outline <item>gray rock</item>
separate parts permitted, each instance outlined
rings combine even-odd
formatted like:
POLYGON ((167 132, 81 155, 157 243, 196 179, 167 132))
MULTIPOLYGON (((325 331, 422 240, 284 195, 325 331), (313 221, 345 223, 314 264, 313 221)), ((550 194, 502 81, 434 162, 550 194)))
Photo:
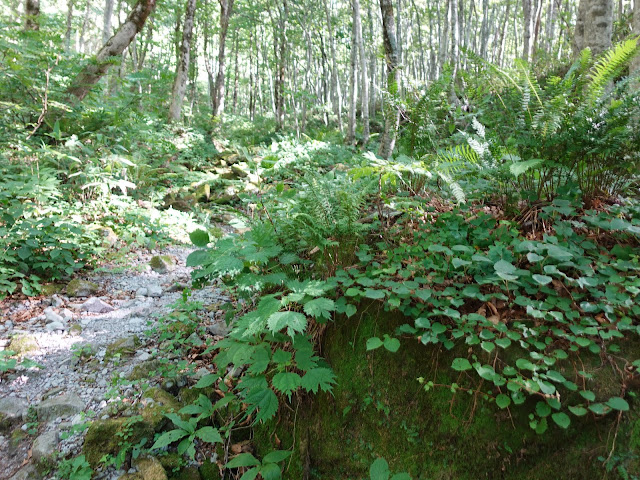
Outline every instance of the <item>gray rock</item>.
POLYGON ((80 397, 73 393, 63 394, 65 395, 50 398, 42 402, 36 406, 36 411, 39 421, 50 421, 58 417, 62 417, 74 415, 84 410, 85 406, 84 403, 80 397))
POLYGON ((66 320, 71 320, 73 317, 73 312, 70 310, 66 308, 60 311, 60 315, 66 320))
POLYGON ((61 322, 52 322, 46 325, 46 327, 47 331, 52 332, 59 330, 64 330, 67 328, 65 324, 61 322))
POLYGON ((57 449, 58 441, 58 433, 56 430, 52 430, 37 437, 32 446, 32 457, 36 463, 39 463, 50 459, 54 454, 57 449))
POLYGON ((200 346, 204 343, 202 339, 194 332, 187 338, 187 342, 195 346, 200 346))
POLYGON ((45 318, 47 323, 58 322, 64 322, 64 320, 62 316, 55 312, 52 308, 53 307, 47 307, 44 311, 45 318))
POLYGON ((115 310, 115 308, 107 303, 96 297, 92 297, 82 304, 81 310, 90 313, 106 313, 111 312, 115 310))
POLYGON ((136 296, 146 296, 148 291, 147 288, 143 287, 140 287, 136 292, 136 296))
POLYGON ((110 344, 107 348, 106 353, 106 357, 109 358, 114 356, 118 354, 122 356, 132 356, 136 353, 137 349, 140 344, 140 339, 136 336, 132 336, 130 337, 122 338, 110 344))
POLYGON ((28 464, 22 468, 12 476, 9 480, 36 480, 42 478, 36 468, 33 464, 28 464))
POLYGON ((212 335, 220 336, 225 337, 227 336, 230 330, 230 329, 225 323, 221 322, 217 323, 215 323, 206 327, 207 331, 212 335))
POLYGON ((162 288, 158 285, 150 285, 147 289, 147 296, 152 297, 158 298, 162 296, 163 292, 162 288))
POLYGON ((21 422, 26 417, 28 409, 28 405, 25 400, 12 396, 1 398, 0 401, 0 430, 6 429, 21 422))
POLYGON ((57 295, 53 295, 51 300, 52 302, 52 306, 56 308, 57 308, 61 307, 64 303, 64 300, 57 295))
POLYGON ((166 255, 157 255, 152 257, 149 263, 150 267, 155 271, 162 274, 170 272, 174 270, 176 266, 175 261, 172 256, 166 255))

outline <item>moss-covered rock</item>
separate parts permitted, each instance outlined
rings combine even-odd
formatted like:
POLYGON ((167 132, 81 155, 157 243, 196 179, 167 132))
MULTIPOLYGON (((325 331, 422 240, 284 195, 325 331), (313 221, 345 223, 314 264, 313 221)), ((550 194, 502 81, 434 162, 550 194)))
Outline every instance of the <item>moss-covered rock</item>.
POLYGON ((219 468, 217 464, 212 462, 207 458, 202 464, 199 469, 200 476, 204 480, 221 480, 222 478, 219 468))
POLYGON ((185 405, 195 403, 201 394, 206 396, 214 402, 214 387, 201 388, 189 387, 184 387, 179 390, 178 397, 181 402, 185 405))
POLYGON ((202 478, 197 467, 191 466, 184 468, 177 473, 169 476, 170 480, 202 480, 202 478))
POLYGON ((128 377, 128 379, 133 381, 147 379, 152 376, 152 372, 158 371, 162 364, 159 360, 153 359, 142 362, 134 367, 132 371, 128 377))
POLYGON ((10 341, 8 347, 7 345, 7 350, 15 352, 16 355, 24 355, 30 352, 38 350, 39 346, 37 341, 35 337, 31 335, 21 333, 13 336, 10 341))
POLYGON ((194 194, 198 202, 204 202, 208 201, 211 195, 211 188, 209 184, 201 184, 203 185, 196 186, 196 188, 194 194))
POLYGON ((144 480, 144 479, 141 474, 136 472, 137 473, 133 473, 129 474, 129 473, 123 475, 118 478, 118 480, 144 480))
POLYGON ((125 437, 127 442, 133 444, 137 444, 144 439, 147 440, 146 444, 151 442, 155 433, 153 428, 148 422, 135 418, 116 418, 93 422, 89 427, 86 434, 83 449, 86 458, 92 467, 96 467, 103 456, 107 454, 113 455, 117 455, 120 450, 125 437))
POLYGON ((160 462, 166 471, 169 472, 171 478, 171 472, 177 472, 185 463, 182 456, 174 452, 169 452, 165 455, 159 456, 157 458, 160 462))
POLYGON ((50 284, 41 285, 40 289, 41 287, 40 293, 43 295, 48 297, 60 292, 64 289, 64 285, 54 283, 50 283, 50 284))
POLYGON ((314 478, 325 479, 366 478, 370 465, 377 456, 387 458, 393 472, 406 471, 415 479, 457 479, 498 478, 508 480, 561 478, 566 479, 603 478, 603 467, 596 457, 609 454, 605 440, 615 420, 612 416, 596 422, 589 418, 574 419, 568 431, 551 424, 545 435, 538 435, 529 426, 528 413, 535 409, 535 401, 507 410, 500 410, 494 404, 463 392, 452 394, 450 389, 438 387, 425 391, 415 378, 423 377, 443 386, 460 382, 458 374, 449 368, 454 358, 468 355, 461 347, 448 351, 411 340, 404 341, 396 354, 381 349, 370 352, 366 350, 366 339, 392 333, 408 319, 380 312, 368 315, 354 322, 346 319, 332 323, 325 333, 322 351, 337 375, 338 381, 331 394, 318 394, 293 410, 281 409, 278 421, 257 426, 254 439, 259 457, 276 448, 294 448, 291 463, 283 479, 314 478), (279 438, 282 444, 274 445, 273 438, 279 438))
POLYGON ((175 259, 169 255, 157 255, 152 257, 149 263, 152 269, 158 273, 164 274, 172 271, 175 269, 176 265, 175 259))
POLYGON ((154 457, 146 457, 137 460, 134 465, 138 470, 144 480, 168 480, 167 474, 161 463, 154 457))
POLYGON ((97 292, 99 287, 96 283, 81 279, 73 279, 67 284, 66 291, 67 295, 71 297, 87 297, 97 292))
POLYGON ((140 412, 145 422, 149 425, 156 431, 161 430, 169 421, 165 416, 165 414, 179 411, 182 405, 173 395, 159 388, 151 388, 144 393, 141 402, 143 406, 140 412))
POLYGON ((83 330, 81 325, 79 324, 72 324, 69 330, 69 334, 72 336, 79 336, 82 332, 83 330))
POLYGON ((112 358, 117 355, 124 356, 133 356, 136 352, 141 343, 137 336, 124 337, 126 338, 119 339, 107 346, 106 351, 105 358, 108 359, 112 358))

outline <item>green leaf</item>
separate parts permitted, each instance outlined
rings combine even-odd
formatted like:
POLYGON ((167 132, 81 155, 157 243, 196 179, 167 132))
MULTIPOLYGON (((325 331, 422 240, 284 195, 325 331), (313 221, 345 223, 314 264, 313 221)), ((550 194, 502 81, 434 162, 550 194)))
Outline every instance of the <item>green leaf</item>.
POLYGON ((366 350, 368 351, 376 349, 382 346, 384 343, 380 338, 376 337, 372 337, 366 340, 366 350))
POLYGON ((195 426, 191 423, 183 420, 181 417, 174 413, 168 413, 164 415, 171 420, 176 426, 186 431, 190 434, 195 433, 195 426))
POLYGON ((524 161, 514 162, 509 166, 510 173, 516 178, 525 173, 529 170, 534 169, 543 163, 543 159, 532 159, 524 161))
POLYGON ((345 313, 349 319, 350 318, 357 312, 357 307, 351 304, 347 304, 345 308, 345 313))
POLYGON ((308 315, 312 316, 316 318, 324 318, 328 320, 331 318, 331 312, 335 310, 335 304, 333 300, 323 297, 314 299, 304 304, 304 312, 308 315))
POLYGON ((504 394, 499 394, 496 398, 496 404, 499 408, 503 409, 508 407, 511 403, 511 398, 508 396, 504 394))
POLYGON ((290 398, 292 392, 296 391, 300 387, 302 383, 301 378, 297 373, 291 372, 280 372, 273 377, 272 383, 275 389, 278 390, 286 395, 290 398))
POLYGON ((198 247, 203 248, 207 246, 210 240, 209 235, 206 231, 199 229, 194 231, 190 233, 190 239, 193 244, 198 247))
POLYGON ((379 458, 374 461, 370 467, 370 480, 388 480, 390 475, 389 467, 386 460, 382 458, 379 458))
POLYGON ((335 382, 335 375, 331 369, 322 367, 309 370, 302 378, 301 386, 306 390, 317 394, 319 388, 320 389, 325 392, 331 391, 332 386, 335 382))
POLYGON ((292 452, 287 450, 276 450, 269 453, 263 457, 263 463, 278 463, 284 460, 290 456, 292 452))
POLYGON ((629 405, 627 401, 620 397, 611 397, 606 403, 606 405, 610 407, 611 409, 621 411, 628 411, 629 409, 629 405))
POLYGON ((558 412, 551 415, 552 418, 555 423, 559 426, 564 429, 568 428, 571 422, 570 417, 564 413, 562 412, 558 412))
POLYGON ((260 472, 260 471, 257 467, 253 467, 245 472, 240 479, 241 480, 254 480, 260 472))
POLYGON ((537 283, 541 285, 545 285, 549 284, 552 280, 552 277, 547 276, 545 275, 535 274, 531 276, 537 283))
POLYGON ((538 401, 536 405, 536 414, 541 417, 546 417, 551 414, 551 408, 546 402, 538 401))
POLYGON ((577 416, 583 416, 588 413, 587 409, 581 406, 568 406, 568 410, 572 413, 577 416))
POLYGON ((261 462, 250 453, 242 453, 230 460, 225 466, 226 469, 242 467, 257 466, 261 465, 261 462))
POLYGON ((246 398, 246 402, 250 405, 246 412, 248 416, 257 409, 259 412, 255 419, 256 423, 262 420, 267 420, 273 417, 277 411, 278 407, 278 399, 275 393, 269 388, 259 388, 252 391, 246 398))
POLYGON ((286 328, 289 336, 294 336, 295 332, 302 333, 306 329, 307 323, 306 317, 301 313, 290 311, 285 311, 283 312, 277 312, 273 314, 268 318, 267 325, 270 331, 274 333, 281 331, 282 329, 286 328))
POLYGON ((495 344, 492 342, 485 341, 481 343, 481 348, 487 352, 490 353, 495 349, 495 344))
POLYGON ((465 358, 457 358, 453 360, 451 368, 457 371, 464 371, 472 369, 472 366, 470 362, 465 358))
POLYGON ((205 426, 196 431, 195 435, 202 440, 209 443, 223 443, 223 440, 219 432, 216 428, 209 426, 205 426))
POLYGON ((585 390, 579 392, 582 397, 589 401, 594 401, 596 397, 594 393, 595 392, 593 392, 589 390, 585 390))
POLYGON ((281 468, 277 464, 273 463, 265 463, 260 469, 260 474, 264 480, 281 480, 281 468))
POLYGON ((385 335, 384 344, 385 349, 393 353, 397 352, 400 346, 400 341, 396 338, 390 337, 387 335, 385 335))
POLYGON ((197 380, 199 381, 195 384, 195 388, 206 388, 214 384, 220 377, 218 374, 208 374, 197 380))
POLYGON ((457 269, 462 266, 466 266, 472 264, 472 262, 458 258, 459 257, 454 257, 452 260, 452 264, 455 269, 457 269))
POLYGON ((152 449, 158 449, 163 448, 188 435, 189 433, 184 430, 180 429, 175 429, 164 433, 159 437, 151 448, 152 449))
POLYGON ((383 290, 379 290, 367 288, 364 293, 365 297, 372 299, 381 299, 385 298, 385 291, 383 290))
POLYGON ((514 280, 518 278, 515 274, 517 270, 515 266, 508 262, 504 260, 500 260, 494 264, 494 269, 498 275, 505 280, 509 281, 514 280))

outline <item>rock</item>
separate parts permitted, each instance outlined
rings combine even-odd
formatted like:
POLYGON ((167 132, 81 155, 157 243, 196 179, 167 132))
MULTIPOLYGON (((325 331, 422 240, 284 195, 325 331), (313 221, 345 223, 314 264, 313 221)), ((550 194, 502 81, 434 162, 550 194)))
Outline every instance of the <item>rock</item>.
POLYGON ((75 324, 71 326, 69 330, 69 334, 73 336, 79 336, 82 332, 83 331, 82 326, 78 324, 75 324))
POLYGON ((173 271, 176 267, 174 258, 168 255, 157 255, 152 257, 149 263, 152 269, 158 273, 164 274, 173 271))
POLYGON ((202 339, 198 336, 196 332, 194 332, 187 338, 186 342, 194 346, 200 346, 204 343, 202 339))
POLYGON ((93 296, 81 305, 81 310, 90 313, 98 313, 98 314, 111 312, 115 310, 115 308, 102 300, 93 296))
POLYGON ((61 396, 53 397, 45 400, 35 407, 38 419, 45 422, 53 420, 59 417, 71 416, 84 410, 85 405, 80 397, 73 393, 69 393, 61 396))
POLYGON ((144 393, 141 402, 143 407, 140 413, 144 421, 156 431, 160 430, 169 422, 165 414, 179 411, 182 405, 173 395, 159 388, 151 388, 144 393))
POLYGON ((10 476, 9 480, 36 480, 42 478, 34 464, 28 464, 23 467, 11 477, 10 476))
POLYGON ((140 339, 136 336, 132 336, 120 339, 107 346, 105 357, 107 359, 111 358, 116 355, 127 356, 133 356, 140 345, 140 339))
POLYGON ((73 279, 67 284, 66 291, 68 296, 73 297, 87 297, 97 292, 98 288, 97 284, 92 282, 80 279, 73 279))
POLYGON ((148 290, 148 289, 144 287, 140 287, 136 292, 136 296, 147 296, 148 290))
POLYGON ((162 366, 161 362, 157 360, 146 360, 148 361, 143 361, 134 367, 132 371, 127 378, 130 380, 138 380, 147 379, 151 377, 153 372, 158 370, 162 366))
POLYGON ((64 304, 64 300, 61 298, 56 294, 54 295, 53 295, 51 299, 52 305, 54 308, 58 308, 62 306, 64 304))
POLYGON ((50 332, 54 332, 60 330, 64 330, 66 329, 66 325, 64 323, 60 322, 53 322, 46 325, 46 330, 50 332))
POLYGON ((91 423, 87 431, 84 442, 83 451, 87 461, 92 467, 96 467, 99 463, 101 458, 106 454, 117 455, 121 449, 121 445, 124 439, 132 445, 137 445, 144 439, 148 440, 143 446, 153 441, 154 431, 152 427, 146 422, 134 417, 130 418, 118 418, 101 420, 91 423))
POLYGON ((161 463, 154 457, 144 457, 146 458, 138 459, 134 464, 134 465, 142 476, 143 480, 168 480, 168 478, 165 470, 161 463))
POLYGON ((73 319, 73 312, 70 310, 66 308, 60 311, 60 314, 66 322, 73 319))
POLYGON ((119 477, 118 476, 118 480, 144 480, 144 479, 141 474, 136 472, 137 473, 127 473, 119 477))
POLYGON ((38 343, 35 337, 22 333, 14 335, 11 340, 7 346, 7 350, 15 352, 16 355, 22 355, 39 349, 38 343))
POLYGON ((56 430, 52 430, 37 437, 32 446, 32 457, 35 462, 39 464, 44 463, 51 460, 57 449, 58 443, 58 433, 56 430))
POLYGON ((172 475, 172 480, 201 480, 202 478, 199 472, 197 467, 193 466, 185 467, 176 474, 172 475))
POLYGON ((162 296, 163 292, 162 288, 158 285, 151 285, 147 287, 147 296, 152 297, 158 298, 162 296))
POLYGON ((112 228, 108 227, 104 227, 99 230, 99 234, 103 237, 103 241, 107 246, 112 247, 118 242, 118 237, 112 228))
POLYGON ((169 293, 177 292, 181 292, 185 289, 190 287, 187 283, 175 283, 168 287, 166 291, 169 293))
POLYGON ((141 351, 143 352, 139 352, 137 356, 137 360, 140 362, 144 362, 149 360, 150 358, 151 360, 151 354, 150 354, 147 352, 141 351))
POLYGON ((212 324, 206 327, 207 332, 211 334, 212 335, 225 337, 229 334, 230 328, 225 324, 221 322, 220 322, 212 324))
POLYGON ((28 405, 26 401, 14 396, 10 396, 0 399, 0 431, 9 429, 13 426, 21 422, 27 415, 28 409, 28 405))
POLYGON ((241 162, 231 166, 232 171, 238 178, 242 178, 247 177, 249 168, 247 164, 243 162, 241 162))

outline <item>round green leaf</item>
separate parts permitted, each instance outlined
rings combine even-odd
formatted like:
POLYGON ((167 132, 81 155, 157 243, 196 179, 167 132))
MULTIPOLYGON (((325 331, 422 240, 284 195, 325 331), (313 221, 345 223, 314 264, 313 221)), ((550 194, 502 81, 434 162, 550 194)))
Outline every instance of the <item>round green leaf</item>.
POLYGON ((559 426, 564 429, 568 428, 571 422, 569 416, 562 412, 559 412, 552 414, 552 418, 555 423, 559 426))
POLYGON ((190 239, 193 244, 198 247, 202 248, 206 247, 210 240, 209 235, 206 231, 200 229, 194 231, 190 233, 190 239))
POLYGON ((511 403, 511 401, 510 397, 504 394, 499 394, 496 398, 496 404, 499 408, 503 409, 508 407, 511 403))
POLYGON ((470 370, 472 367, 471 363, 466 359, 464 358, 455 358, 452 363, 451 368, 457 371, 463 371, 470 370))
POLYGON ((629 409, 629 405, 627 401, 620 397, 611 397, 606 403, 606 405, 615 410, 622 411, 628 411, 629 409))

